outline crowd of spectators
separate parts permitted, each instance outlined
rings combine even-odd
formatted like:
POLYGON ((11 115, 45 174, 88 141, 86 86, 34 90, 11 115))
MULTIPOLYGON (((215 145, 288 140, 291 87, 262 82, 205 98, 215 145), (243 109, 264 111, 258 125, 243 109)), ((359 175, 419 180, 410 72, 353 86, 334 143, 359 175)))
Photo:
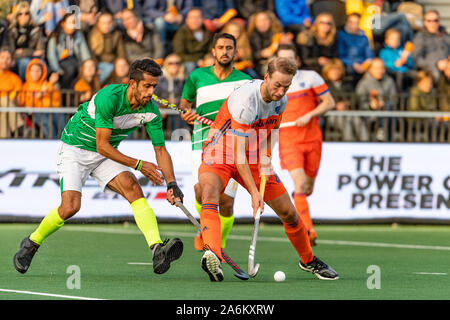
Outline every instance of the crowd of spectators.
MULTIPOLYGON (((52 107, 71 106, 89 100, 96 91, 110 83, 126 83, 129 66, 136 59, 149 56, 160 63, 164 71, 158 87, 158 95, 178 104, 186 76, 196 68, 210 65, 214 61, 210 55, 212 37, 215 32, 228 32, 237 38, 236 68, 255 78, 262 78, 268 62, 275 54, 279 44, 294 44, 298 50, 303 68, 315 70, 323 76, 337 102, 337 110, 397 110, 398 96, 404 93, 408 98, 406 110, 450 111, 449 85, 450 81, 450 36, 440 22, 439 12, 432 10, 424 12, 422 6, 412 1, 333 1, 346 8, 345 24, 337 25, 343 19, 334 12, 327 11, 330 1, 278 0, 17 0, 1 0, 0 9, 0 106, 52 107), (64 91, 77 91, 76 99, 64 99, 64 91), (349 96, 356 92, 356 99, 349 96)), ((4 123, 11 131, 28 123, 24 119, 8 120, 8 114, 0 112, 0 137, 7 136, 4 123)), ((336 118, 334 126, 345 128, 360 127, 360 123, 346 123, 336 118)), ((172 128, 183 127, 183 123, 171 119, 172 128)))

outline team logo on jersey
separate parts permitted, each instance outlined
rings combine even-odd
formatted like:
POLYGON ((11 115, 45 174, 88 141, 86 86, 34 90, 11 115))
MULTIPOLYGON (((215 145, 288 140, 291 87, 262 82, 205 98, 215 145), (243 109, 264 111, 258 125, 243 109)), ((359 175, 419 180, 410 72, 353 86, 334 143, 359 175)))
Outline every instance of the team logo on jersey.
POLYGON ((300 87, 304 88, 305 86, 305 82, 301 82, 300 85, 300 87))
POLYGON ((269 119, 261 120, 260 118, 260 120, 256 122, 251 125, 252 128, 258 128, 266 126, 275 124, 277 121, 277 119, 269 119))
POLYGON ((281 105, 282 104, 278 104, 275 108, 275 113, 278 114, 280 113, 281 105))

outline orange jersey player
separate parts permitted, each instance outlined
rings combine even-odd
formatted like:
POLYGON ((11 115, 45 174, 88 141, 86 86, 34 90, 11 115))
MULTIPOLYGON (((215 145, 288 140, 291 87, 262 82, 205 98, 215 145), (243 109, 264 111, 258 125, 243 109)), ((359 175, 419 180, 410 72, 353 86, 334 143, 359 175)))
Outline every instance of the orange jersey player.
MULTIPOLYGON (((294 182, 295 190, 293 195, 295 206, 302 220, 308 231, 311 244, 314 246, 317 235, 310 216, 307 198, 313 191, 315 179, 318 173, 321 158, 322 146, 322 134, 319 124, 319 116, 334 108, 335 104, 326 84, 319 74, 314 71, 304 70, 298 70, 287 93, 288 100, 279 135, 279 148, 281 167, 288 170, 294 182)), ((298 62, 298 57, 294 46, 284 45, 278 49, 277 56, 287 58, 298 62)))
POLYGON ((208 275, 211 281, 223 281, 220 228, 220 220, 218 214, 219 199, 229 180, 233 178, 251 194, 253 215, 259 208, 262 212, 265 202, 273 209, 282 221, 288 238, 300 257, 299 267, 313 273, 321 279, 338 279, 338 274, 330 267, 313 255, 306 229, 280 179, 272 170, 271 161, 272 134, 276 135, 287 100, 285 95, 297 70, 295 63, 285 58, 276 58, 270 62, 263 80, 253 80, 236 89, 222 105, 203 147, 203 157, 199 172, 199 182, 201 189, 202 206, 200 220, 204 252, 201 262, 202 268, 208 275), (269 176, 265 187, 264 199, 259 192, 260 173, 269 176))

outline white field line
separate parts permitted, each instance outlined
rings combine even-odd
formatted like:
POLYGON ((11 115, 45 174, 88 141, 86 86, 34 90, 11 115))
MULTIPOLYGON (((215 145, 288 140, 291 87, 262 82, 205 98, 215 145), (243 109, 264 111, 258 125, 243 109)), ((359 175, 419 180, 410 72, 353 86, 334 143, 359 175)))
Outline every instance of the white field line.
MULTIPOLYGON (((357 241, 335 240, 325 240, 317 240, 317 243, 322 244, 334 245, 351 246, 374 247, 392 248, 413 249, 433 250, 450 251, 450 247, 448 246, 415 245, 409 244, 384 243, 380 242, 365 242, 357 241)), ((94 232, 120 234, 141 234, 140 230, 133 230, 97 227, 93 228, 72 226, 67 226, 63 229, 69 231, 94 232)), ((288 238, 274 237, 258 237, 258 241, 275 242, 288 242, 288 238)), ((176 232, 167 232, 161 231, 161 233, 171 236, 180 236, 193 237, 196 233, 176 232)), ((247 241, 251 241, 251 236, 231 235, 227 238, 231 239, 247 241)))
MULTIPOLYGON (((326 232, 344 232, 348 233, 365 231, 363 232, 380 232, 384 233, 395 232, 408 232, 412 231, 412 228, 402 226, 396 227, 387 226, 383 227, 371 226, 360 226, 356 228, 347 228, 339 226, 329 226, 325 225, 321 226, 322 230, 326 232)), ((4 227, 8 229, 27 230, 33 229, 35 225, 16 225, 12 224, 4 227)), ((437 227, 433 229, 433 233, 439 233, 443 232, 447 233, 450 231, 450 227, 435 226, 437 227)), ((413 230, 415 232, 431 232, 427 227, 415 226, 413 230)), ((79 228, 79 226, 73 225, 65 225, 64 229, 72 227, 79 228)), ((120 229, 113 229, 116 230, 123 230, 125 234, 129 232, 127 231, 132 231, 131 234, 134 234, 132 230, 120 229)), ((3 227, 0 223, 0 231, 3 227)))
POLYGON ((431 272, 414 272, 414 274, 423 275, 447 275, 447 273, 443 273, 431 272))
POLYGON ((129 262, 126 264, 133 265, 153 265, 153 263, 141 262, 129 262))
POLYGON ((28 291, 15 290, 7 289, 0 289, 0 292, 16 293, 20 294, 37 295, 50 297, 59 298, 69 299, 82 300, 105 300, 103 299, 94 298, 75 296, 63 295, 47 293, 28 291))

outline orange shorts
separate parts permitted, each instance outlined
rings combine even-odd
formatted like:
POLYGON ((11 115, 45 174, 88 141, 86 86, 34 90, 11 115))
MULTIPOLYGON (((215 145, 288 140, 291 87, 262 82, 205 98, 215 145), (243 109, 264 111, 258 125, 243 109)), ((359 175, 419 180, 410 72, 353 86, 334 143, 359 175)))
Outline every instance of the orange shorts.
MULTIPOLYGON (((219 176, 221 180, 223 188, 221 193, 223 193, 227 185, 230 178, 232 178, 238 182, 242 186, 247 189, 247 188, 239 173, 235 165, 231 164, 215 164, 209 165, 204 162, 202 162, 198 173, 199 177, 204 172, 210 172, 214 173, 219 176)), ((270 176, 266 183, 266 186, 264 196, 264 201, 266 202, 277 198, 287 192, 283 184, 278 176, 274 172, 274 174, 270 176)), ((260 185, 260 181, 258 165, 254 164, 255 165, 249 165, 253 178, 258 189, 260 185)))
POLYGON ((320 164, 322 149, 322 141, 320 140, 304 143, 297 141, 284 141, 280 140, 279 145, 279 149, 281 168, 290 171, 300 168, 304 169, 306 175, 314 179, 317 176, 320 164))

